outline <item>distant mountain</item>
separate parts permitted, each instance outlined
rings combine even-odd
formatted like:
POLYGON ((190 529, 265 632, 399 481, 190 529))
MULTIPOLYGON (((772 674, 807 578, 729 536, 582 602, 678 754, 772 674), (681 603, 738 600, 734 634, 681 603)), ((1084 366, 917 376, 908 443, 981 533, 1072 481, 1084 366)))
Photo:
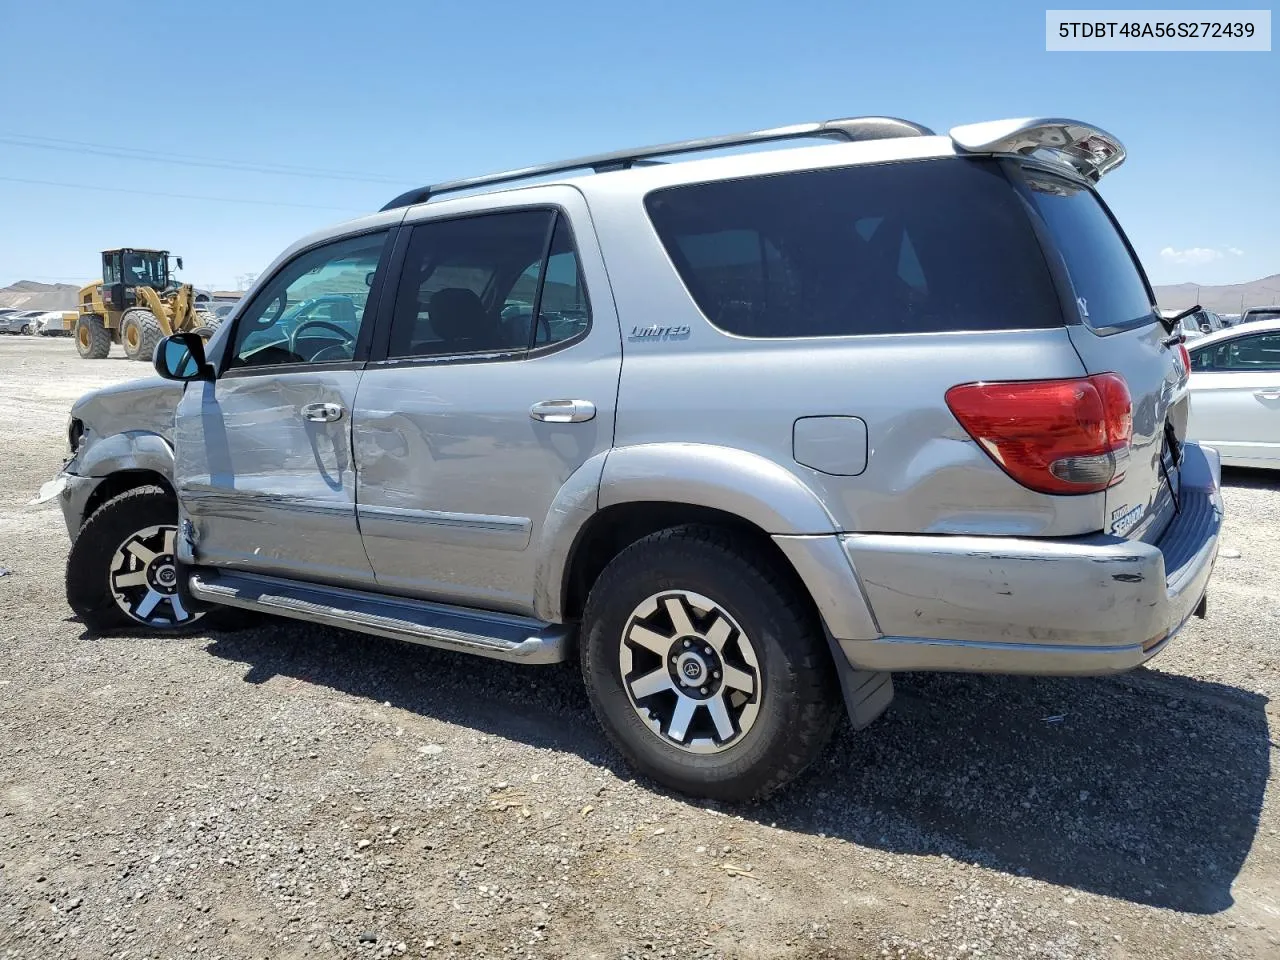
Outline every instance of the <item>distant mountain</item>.
POLYGON ((0 289, 0 307, 15 308, 29 310, 70 310, 76 308, 79 285, 61 283, 49 284, 32 281, 22 280, 0 289))
POLYGON ((1240 284, 1213 286, 1186 283, 1154 287, 1159 305, 1167 309, 1181 309, 1198 304, 1217 313, 1239 313, 1252 306, 1267 306, 1280 304, 1280 273, 1257 280, 1240 284))

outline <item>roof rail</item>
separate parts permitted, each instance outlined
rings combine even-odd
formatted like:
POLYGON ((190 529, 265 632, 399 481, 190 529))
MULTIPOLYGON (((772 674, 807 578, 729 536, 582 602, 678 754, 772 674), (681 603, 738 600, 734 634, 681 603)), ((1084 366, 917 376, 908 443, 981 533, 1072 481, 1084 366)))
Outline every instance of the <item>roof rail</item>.
POLYGON ((649 158, 793 139, 822 138, 857 141, 933 135, 933 131, 921 125, 900 119, 884 117, 860 117, 792 125, 751 132, 702 138, 611 152, 415 188, 400 195, 383 207, 383 211, 422 203, 437 195, 577 170, 591 170, 597 174, 653 164, 649 158))

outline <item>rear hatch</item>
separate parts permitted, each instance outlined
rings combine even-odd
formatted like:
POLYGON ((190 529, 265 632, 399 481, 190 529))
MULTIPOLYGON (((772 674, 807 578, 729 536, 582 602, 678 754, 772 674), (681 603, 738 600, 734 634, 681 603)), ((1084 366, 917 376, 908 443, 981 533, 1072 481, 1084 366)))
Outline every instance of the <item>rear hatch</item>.
POLYGON ((1117 536, 1151 542, 1159 538, 1176 509, 1181 444, 1186 434, 1188 403, 1186 355, 1176 332, 1170 333, 1156 311, 1149 286, 1130 245, 1107 208, 1090 187, 1034 166, 1021 166, 1014 175, 1026 199, 1035 210, 1049 264, 1064 295, 1064 313, 1079 322, 1068 325, 1070 339, 1090 375, 1112 371, 1124 378, 1132 399, 1133 435, 1127 462, 1120 463, 1124 477, 1106 490, 1104 530, 1117 536))

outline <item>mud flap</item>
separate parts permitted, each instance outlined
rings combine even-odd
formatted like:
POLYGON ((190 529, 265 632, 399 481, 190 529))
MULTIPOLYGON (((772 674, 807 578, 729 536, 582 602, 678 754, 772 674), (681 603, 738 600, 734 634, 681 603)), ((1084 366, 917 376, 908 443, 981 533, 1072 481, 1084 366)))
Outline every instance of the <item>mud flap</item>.
POLYGON ((839 644, 828 631, 824 630, 837 672, 846 709, 854 731, 862 730, 879 717, 888 707, 894 696, 892 677, 890 673, 855 669, 849 662, 839 644))
POLYGON ((1203 619, 1207 618, 1207 592, 1203 596, 1194 610, 1193 615, 1198 618, 1203 619))

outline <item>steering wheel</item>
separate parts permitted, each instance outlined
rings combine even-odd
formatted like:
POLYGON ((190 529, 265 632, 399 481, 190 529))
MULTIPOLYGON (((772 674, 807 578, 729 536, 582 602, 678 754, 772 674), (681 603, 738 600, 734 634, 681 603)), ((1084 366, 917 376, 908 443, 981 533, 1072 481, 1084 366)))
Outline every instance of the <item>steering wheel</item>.
MULTIPOLYGON (((290 352, 298 357, 297 342, 304 330, 312 327, 325 328, 338 334, 343 346, 353 344, 355 339, 351 332, 333 322, 321 319, 306 320, 296 328, 290 337, 289 346, 290 352)), ((336 344, 331 347, 326 347, 317 352, 316 356, 309 359, 314 362, 321 353, 340 346, 336 344)))

